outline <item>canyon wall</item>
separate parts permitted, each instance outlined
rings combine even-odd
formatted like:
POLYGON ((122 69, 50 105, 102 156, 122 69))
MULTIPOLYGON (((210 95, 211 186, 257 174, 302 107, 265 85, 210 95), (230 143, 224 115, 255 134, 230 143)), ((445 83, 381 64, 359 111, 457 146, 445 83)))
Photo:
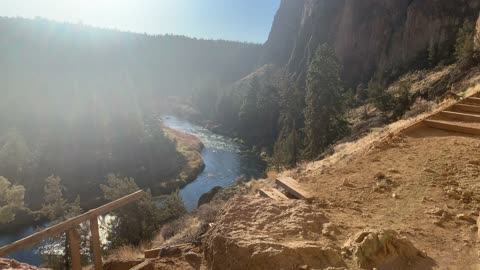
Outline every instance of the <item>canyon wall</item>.
POLYGON ((466 18, 476 20, 479 14, 480 0, 325 0, 283 0, 275 17, 270 35, 266 43, 262 60, 264 65, 271 63, 284 67, 297 78, 303 77, 317 46, 326 42, 333 46, 337 55, 344 67, 344 81, 352 87, 361 82, 367 82, 375 71, 380 69, 393 74, 399 74, 419 62, 426 61, 430 47, 451 53, 458 29, 466 18))

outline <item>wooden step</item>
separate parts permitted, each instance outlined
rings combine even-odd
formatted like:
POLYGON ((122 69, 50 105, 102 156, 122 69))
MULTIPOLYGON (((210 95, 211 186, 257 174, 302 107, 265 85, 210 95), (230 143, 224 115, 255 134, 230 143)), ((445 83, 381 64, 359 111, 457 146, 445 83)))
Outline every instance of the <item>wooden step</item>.
POLYGON ((468 112, 475 113, 480 113, 480 106, 464 104, 457 104, 453 106, 454 109, 458 111, 468 112))
POLYGON ((284 189, 288 192, 290 193, 297 198, 309 200, 313 198, 313 197, 310 193, 303 190, 299 182, 290 177, 285 177, 283 178, 277 178, 276 180, 276 184, 284 189))
POLYGON ((155 258, 159 257, 159 255, 161 248, 154 248, 156 249, 145 250, 144 253, 144 257, 147 258, 155 258))
POLYGON ((146 261, 145 261, 129 269, 132 270, 149 270, 153 269, 153 267, 151 263, 152 262, 148 260, 146 261))
POLYGON ((442 116, 448 117, 448 118, 461 121, 474 122, 480 122, 480 115, 479 115, 464 113, 449 111, 443 111, 439 113, 442 116))
POLYGON ((462 104, 469 104, 480 105, 480 98, 478 97, 471 97, 464 99, 462 102, 462 104))
POLYGON ((473 135, 480 135, 480 128, 470 127, 456 124, 453 122, 442 121, 434 120, 424 120, 424 123, 429 127, 443 130, 473 135))
POLYGON ((276 189, 272 188, 268 189, 261 189, 259 190, 259 194, 263 197, 269 198, 276 201, 288 200, 289 198, 283 194, 283 193, 276 189))

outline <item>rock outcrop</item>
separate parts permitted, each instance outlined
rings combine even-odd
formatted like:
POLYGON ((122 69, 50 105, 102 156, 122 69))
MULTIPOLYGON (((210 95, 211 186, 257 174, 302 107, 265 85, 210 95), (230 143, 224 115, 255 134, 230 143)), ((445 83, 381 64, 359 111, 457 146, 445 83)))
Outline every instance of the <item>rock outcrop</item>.
POLYGON ((368 81, 376 70, 380 69, 399 74, 404 68, 422 61, 426 61, 429 47, 451 50, 455 40, 458 29, 466 18, 477 20, 480 4, 480 0, 361 0, 283 0, 275 18, 270 35, 266 43, 263 58, 264 64, 271 63, 286 67, 289 72, 299 77, 304 75, 311 58, 318 45, 327 42, 333 45, 336 53, 344 67, 344 80, 351 85, 368 81))
POLYGON ((352 253, 352 256, 358 267, 365 269, 412 269, 412 267, 420 261, 426 259, 426 255, 414 247, 412 243, 405 239, 398 237, 395 231, 385 230, 365 230, 356 234, 348 240, 344 247, 352 253))
POLYGON ((478 51, 480 51, 480 16, 479 16, 476 23, 476 29, 474 38, 475 44, 475 49, 478 51))
POLYGON ((298 269, 304 265, 313 269, 323 269, 329 267, 342 267, 346 266, 342 258, 340 248, 334 246, 330 235, 324 235, 323 231, 326 227, 331 228, 328 218, 314 205, 310 205, 302 201, 273 202, 267 199, 261 199, 253 197, 240 196, 230 200, 217 218, 214 225, 207 233, 203 241, 205 254, 209 269, 298 269))

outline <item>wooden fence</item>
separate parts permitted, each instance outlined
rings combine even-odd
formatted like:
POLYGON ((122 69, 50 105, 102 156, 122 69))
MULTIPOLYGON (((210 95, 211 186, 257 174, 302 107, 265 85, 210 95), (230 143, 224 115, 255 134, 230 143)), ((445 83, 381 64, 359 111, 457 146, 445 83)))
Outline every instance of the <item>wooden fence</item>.
POLYGON ((96 270, 101 270, 102 268, 101 246, 98 222, 98 216, 99 216, 130 203, 139 200, 144 195, 143 191, 138 191, 116 200, 97 208, 53 226, 10 244, 0 248, 0 258, 21 248, 28 247, 45 239, 68 231, 68 235, 70 242, 70 247, 72 262, 72 266, 73 270, 81 270, 80 253, 80 248, 79 235, 77 229, 78 225, 89 220, 91 233, 91 242, 93 253, 94 265, 96 270))

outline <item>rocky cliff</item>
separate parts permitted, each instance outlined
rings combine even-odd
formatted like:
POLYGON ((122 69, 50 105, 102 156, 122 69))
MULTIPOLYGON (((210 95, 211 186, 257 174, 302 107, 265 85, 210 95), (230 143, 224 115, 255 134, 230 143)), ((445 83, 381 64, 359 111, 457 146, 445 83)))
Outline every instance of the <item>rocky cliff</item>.
POLYGON ((344 80, 351 86, 368 81, 376 70, 380 69, 396 74, 427 59, 429 47, 446 51, 451 51, 459 27, 466 18, 476 20, 480 6, 480 0, 337 0, 283 0, 275 17, 270 35, 266 43, 263 58, 264 64, 271 63, 287 67, 288 71, 298 77, 304 75, 309 61, 318 45, 327 42, 333 46, 338 57, 344 66, 344 80))

